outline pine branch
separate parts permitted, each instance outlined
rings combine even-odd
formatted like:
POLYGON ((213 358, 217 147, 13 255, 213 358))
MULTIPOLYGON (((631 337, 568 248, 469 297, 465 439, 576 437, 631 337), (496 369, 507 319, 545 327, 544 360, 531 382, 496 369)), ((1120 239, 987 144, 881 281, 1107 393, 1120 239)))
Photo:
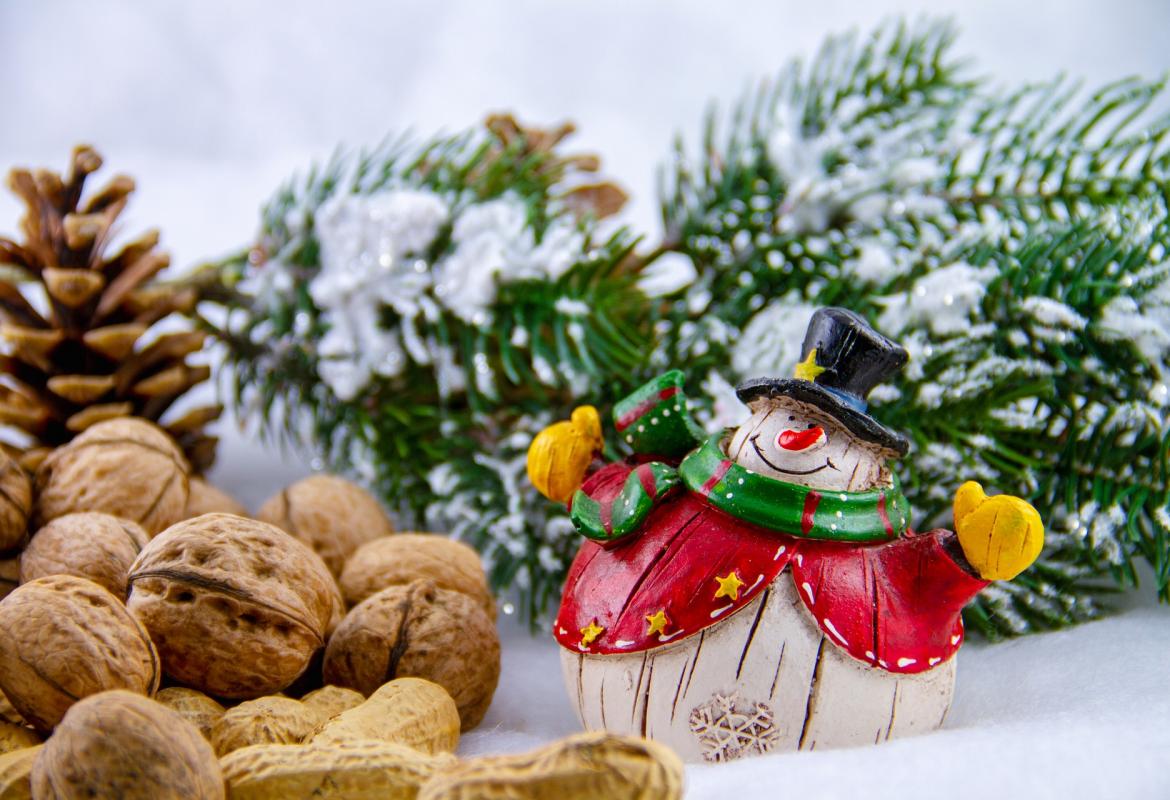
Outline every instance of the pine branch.
POLYGON ((655 361, 680 366, 720 387, 754 374, 788 372, 811 308, 829 304, 849 306, 910 347, 913 359, 899 387, 880 390, 875 415, 911 435, 917 447, 900 469, 923 522, 947 522, 952 491, 967 476, 1036 502, 1052 533, 1043 561, 1013 584, 992 590, 969 611, 969 622, 988 635, 1013 634, 1076 622, 1099 613, 1106 590, 1136 583, 1135 558, 1153 564, 1160 596, 1169 599, 1166 369, 1170 358, 1170 312, 1167 270, 1170 119, 1147 113, 1164 92, 1163 81, 1122 80, 1087 95, 1064 78, 1005 92, 968 72, 952 51, 953 31, 948 24, 889 25, 864 40, 852 34, 830 40, 809 64, 795 64, 730 111, 724 134, 715 112, 708 117, 695 158, 680 143, 662 187, 662 209, 669 247, 692 258, 698 277, 683 300, 664 309, 655 361))
POLYGON ((510 589, 523 573, 527 608, 534 615, 558 588, 571 539, 564 535, 555 557, 532 561, 561 511, 536 502, 520 503, 523 452, 515 432, 552 409, 565 414, 582 399, 601 403, 633 384, 644 360, 649 302, 637 287, 640 264, 631 254, 638 240, 622 228, 600 228, 596 220, 613 212, 625 195, 607 183, 583 183, 580 175, 597 169, 595 157, 562 154, 557 145, 572 127, 548 131, 524 128, 508 117, 493 117, 485 130, 421 142, 399 137, 352 156, 339 154, 281 187, 263 211, 260 240, 249 251, 209 268, 195 279, 214 306, 200 321, 224 346, 231 369, 229 392, 241 414, 261 422, 263 435, 309 450, 321 464, 362 478, 397 510, 406 526, 433 524, 481 547, 497 588, 510 589))

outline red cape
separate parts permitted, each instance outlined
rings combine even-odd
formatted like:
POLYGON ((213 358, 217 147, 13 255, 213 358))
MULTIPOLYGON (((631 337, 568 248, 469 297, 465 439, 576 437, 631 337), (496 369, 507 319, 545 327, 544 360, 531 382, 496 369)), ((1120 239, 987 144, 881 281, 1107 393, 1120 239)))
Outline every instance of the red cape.
MULTIPOLYGON (((929 669, 954 655, 963 639, 961 608, 988 583, 969 574, 946 551, 950 531, 937 530, 876 544, 856 544, 796 538, 748 524, 710 506, 699 495, 684 491, 653 510, 638 534, 609 548, 585 540, 571 566, 553 632, 559 644, 578 653, 607 654, 639 652, 675 643, 733 615, 748 604, 788 566, 801 598, 828 639, 860 661, 892 672, 913 673, 929 669)), ((617 494, 632 466, 612 463, 592 475, 583 489, 601 501, 617 494)))

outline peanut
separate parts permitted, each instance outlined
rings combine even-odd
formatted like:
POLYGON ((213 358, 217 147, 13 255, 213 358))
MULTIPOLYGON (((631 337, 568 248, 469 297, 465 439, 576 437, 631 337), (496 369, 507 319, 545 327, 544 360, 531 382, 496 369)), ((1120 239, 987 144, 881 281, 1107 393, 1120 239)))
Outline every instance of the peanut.
POLYGON ((683 764, 671 750, 652 741, 600 732, 574 735, 527 754, 487 757, 470 760, 436 774, 420 789, 418 800, 590 800, 595 797, 610 800, 677 800, 682 797, 684 778, 683 764))
POLYGON ((42 745, 37 745, 11 751, 0 755, 0 800, 31 800, 31 793, 30 776, 35 759, 42 745))
POLYGON ((413 800, 421 784, 437 772, 455 765, 455 757, 445 754, 429 755, 399 744, 373 740, 352 740, 326 743, 321 742, 299 745, 255 745, 234 751, 220 760, 231 800, 317 800, 321 797, 349 800, 413 800))
POLYGON ((309 706, 297 700, 281 696, 268 696, 244 702, 230 709, 212 726, 211 742, 217 754, 221 757, 237 749, 251 745, 266 744, 289 744, 300 743, 326 719, 322 711, 314 706, 309 706))
POLYGON ((401 744, 426 753, 453 752, 458 743, 460 724, 458 712, 453 700, 441 686, 419 678, 400 678, 385 684, 360 705, 343 712, 322 724, 309 740, 314 743, 333 743, 355 739, 373 739, 401 744))

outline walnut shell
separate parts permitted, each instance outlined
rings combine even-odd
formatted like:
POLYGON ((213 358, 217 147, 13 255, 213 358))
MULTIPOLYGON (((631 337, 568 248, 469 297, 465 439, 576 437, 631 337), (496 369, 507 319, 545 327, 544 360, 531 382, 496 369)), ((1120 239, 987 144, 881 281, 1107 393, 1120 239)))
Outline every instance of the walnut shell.
POLYGON ((322 711, 318 708, 284 696, 266 696, 242 703, 228 710, 215 724, 212 731, 211 743, 219 757, 243 747, 260 744, 297 744, 304 740, 325 718, 322 711))
POLYGON ((189 479, 189 494, 184 518, 189 519, 197 517, 207 513, 227 513, 245 517, 249 516, 248 510, 232 496, 201 478, 193 477, 189 479))
POLYGON ((33 496, 32 483, 25 469, 14 459, 0 450, 0 552, 13 550, 23 545, 27 539, 30 517, 33 505, 33 496))
POLYGON ((41 731, 50 731, 77 699, 111 689, 127 689, 149 695, 157 690, 160 676, 159 657, 143 625, 112 593, 89 580, 69 575, 52 575, 21 585, 0 603, 0 688, 25 720, 41 731))
POLYGON ((301 702, 318 710, 321 714, 323 720, 328 720, 341 713, 362 704, 366 699, 361 693, 349 688, 329 685, 310 692, 301 698, 301 702))
POLYGON ((382 507, 374 497, 357 485, 339 477, 330 475, 316 475, 297 482, 266 501, 257 514, 257 518, 278 526, 306 544, 319 553, 335 576, 339 575, 349 555, 365 542, 393 533, 393 527, 382 507))
POLYGON ((158 647, 165 672, 176 681, 218 697, 248 699, 283 690, 303 672, 315 650, 321 647, 334 606, 332 577, 307 547, 271 524, 227 514, 210 514, 178 523, 152 540, 131 567, 128 607, 138 614, 158 647))
POLYGON ((34 761, 43 745, 36 745, 11 751, 0 756, 0 800, 30 800, 31 794, 30 775, 34 761))
POLYGON ((223 716, 226 710, 222 705, 212 698, 199 691, 185 687, 169 687, 161 690, 154 697, 155 701, 173 710, 197 728, 204 737, 210 741, 212 728, 216 721, 223 716))
POLYGON ((179 448, 168 435, 152 423, 137 418, 119 418, 96 424, 48 456, 37 469, 35 519, 38 527, 57 517, 73 512, 100 511, 137 522, 152 536, 183 518, 187 503, 190 467, 179 448))
POLYGON ((17 556, 12 558, 0 560, 0 599, 2 599, 12 592, 19 584, 20 557, 17 556))
POLYGON ((37 531, 22 554, 20 561, 20 582, 25 583, 47 575, 68 574, 89 579, 102 586, 120 598, 126 597, 128 569, 150 538, 144 529, 136 523, 99 512, 80 512, 57 517, 37 531))
POLYGON ((458 707, 462 730, 472 729, 484 716, 497 686, 500 668, 500 647, 495 625, 475 600, 459 592, 437 588, 431 581, 416 581, 406 586, 390 587, 371 596, 350 611, 327 644, 323 670, 325 683, 351 687, 369 696, 386 680, 412 676, 435 682, 448 691, 458 707))
POLYGON ((221 769, 211 747, 194 726, 177 713, 145 697, 124 691, 108 691, 81 700, 68 712, 49 741, 41 749, 34 762, 31 777, 33 795, 39 798, 119 798, 123 800, 222 800, 226 795, 221 769))
POLYGON ((402 533, 383 537, 360 546, 347 560, 339 581, 345 601, 353 607, 378 591, 393 586, 407 584, 416 579, 429 579, 439 588, 462 592, 478 601, 493 621, 496 617, 496 608, 479 555, 471 547, 439 534, 417 533, 402 533))

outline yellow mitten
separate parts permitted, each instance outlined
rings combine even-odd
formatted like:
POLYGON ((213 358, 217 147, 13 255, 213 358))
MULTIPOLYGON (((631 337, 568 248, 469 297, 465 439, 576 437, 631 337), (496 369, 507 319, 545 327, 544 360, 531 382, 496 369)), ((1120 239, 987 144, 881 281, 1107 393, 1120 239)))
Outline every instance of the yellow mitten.
POLYGON ((1041 551, 1044 540, 1043 522, 1035 508, 1020 498, 1008 495, 987 496, 978 482, 968 481, 962 485, 956 493, 954 503, 954 518, 955 530, 967 560, 985 580, 1010 580, 1033 563, 1041 551))
POLYGON ((595 454, 602 449, 601 424, 597 410, 591 406, 581 406, 574 410, 569 421, 557 422, 544 429, 534 439, 527 453, 527 469, 530 480, 542 495, 556 502, 567 502, 581 485, 595 454))

